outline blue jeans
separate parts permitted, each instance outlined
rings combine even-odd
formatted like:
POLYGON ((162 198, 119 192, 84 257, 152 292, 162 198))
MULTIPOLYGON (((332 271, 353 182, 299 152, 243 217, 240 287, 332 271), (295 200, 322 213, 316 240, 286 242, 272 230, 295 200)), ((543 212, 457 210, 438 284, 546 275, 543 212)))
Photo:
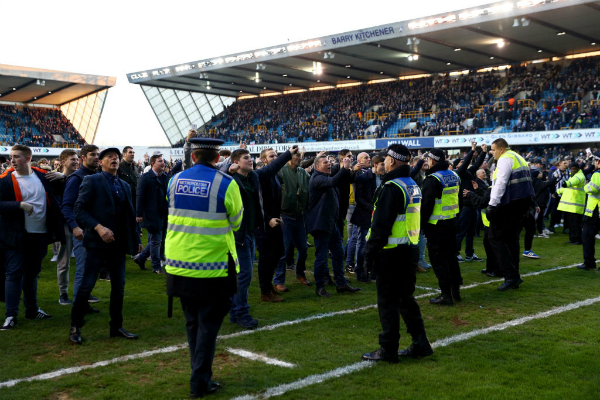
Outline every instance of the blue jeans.
POLYGON ((140 260, 145 260, 150 257, 151 261, 152 271, 161 271, 161 261, 164 257, 164 244, 166 236, 166 229, 163 229, 153 232, 148 231, 148 243, 147 245, 138 256, 140 260))
POLYGON ((331 250, 332 256, 332 266, 335 282, 338 287, 343 286, 347 284, 344 274, 343 265, 343 255, 344 255, 341 236, 336 225, 332 232, 319 231, 311 232, 314 238, 315 250, 315 254, 314 273, 317 289, 325 287, 326 277, 329 271, 328 264, 328 251, 331 250))
POLYGON ((38 310, 37 301, 37 284, 38 276, 41 270, 42 261, 46 255, 48 247, 46 234, 37 234, 25 233, 23 237, 24 243, 28 243, 24 249, 6 249, 6 262, 5 266, 6 272, 5 292, 6 308, 6 317, 17 317, 21 294, 23 291, 23 300, 26 311, 26 315, 34 316, 38 310))
POLYGON ((275 271, 274 285, 282 285, 285 283, 286 271, 286 263, 287 253, 290 249, 290 245, 291 241, 298 250, 298 255, 296 263, 296 276, 305 277, 305 267, 307 256, 307 236, 304 221, 304 215, 298 218, 294 218, 283 215, 281 217, 284 223, 282 228, 283 234, 284 248, 286 253, 281 259, 275 271))
POLYGON ((426 262, 425 259, 425 252, 427 243, 427 239, 422 229, 421 229, 419 237, 418 247, 419 245, 419 263, 423 263, 426 262))
POLYGON ((357 245, 358 249, 356 269, 357 276, 367 271, 364 268, 364 260, 366 244, 366 236, 369 230, 369 227, 364 228, 354 225, 353 233, 352 236, 357 245))
MULTIPOLYGON (((346 265, 355 264, 356 249, 358 240, 358 234, 360 229, 357 225, 352 225, 352 230, 348 238, 346 250, 346 265)), ((348 222, 349 226, 351 224, 348 222)))
POLYGON ((107 265, 110 275, 111 290, 109 310, 111 319, 110 324, 111 329, 115 330, 121 328, 123 319, 122 314, 125 280, 125 254, 111 249, 87 248, 87 255, 83 272, 83 279, 79 288, 78 295, 75 299, 71 314, 72 322, 72 326, 82 327, 84 323, 84 316, 86 311, 89 306, 87 301, 91 292, 95 285, 100 270, 103 265, 107 265))
POLYGON ((464 205, 459 215, 456 239, 456 249, 457 253, 460 253, 463 238, 465 238, 465 255, 468 257, 472 257, 474 253, 473 245, 477 218, 477 209, 464 205))
POLYGON ((76 297, 80 286, 83 280, 85 262, 86 258, 86 250, 83 246, 82 240, 79 240, 73 236, 72 236, 76 267, 74 278, 73 291, 73 297, 76 297))
POLYGON ((255 239, 253 235, 247 233, 244 239, 243 245, 236 243, 236 249, 240 270, 237 276, 238 283, 237 288, 237 293, 233 295, 230 311, 230 319, 233 321, 249 315, 248 292, 252 277, 253 271, 253 266, 255 255, 255 239))

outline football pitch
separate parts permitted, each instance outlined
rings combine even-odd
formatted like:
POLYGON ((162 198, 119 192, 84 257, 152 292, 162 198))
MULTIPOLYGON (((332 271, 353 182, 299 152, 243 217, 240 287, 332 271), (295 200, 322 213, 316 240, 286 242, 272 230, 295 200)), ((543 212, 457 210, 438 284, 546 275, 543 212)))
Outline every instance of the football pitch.
MULTIPOLYGON (((357 283, 353 275, 347 274, 351 284, 363 288, 356 294, 336 294, 334 288, 328 288, 332 298, 317 298, 313 287, 302 286, 289 271, 285 283, 290 289, 283 303, 260 303, 256 265, 249 300, 252 316, 259 320, 260 327, 253 331, 244 330, 225 318, 219 337, 212 377, 224 387, 209 399, 255 399, 275 397, 284 399, 341 398, 379 399, 424 398, 444 399, 467 398, 479 399, 534 398, 598 398, 600 355, 600 271, 580 271, 576 267, 582 260, 582 247, 565 244, 568 238, 559 227, 549 239, 535 237, 533 249, 542 259, 521 258, 521 271, 524 281, 520 289, 498 292, 501 281, 480 274, 486 262, 461 263, 464 284, 461 301, 452 306, 432 306, 428 298, 437 296, 437 281, 433 272, 417 274, 417 298, 435 354, 427 358, 403 360, 396 364, 361 362, 361 354, 378 349, 380 326, 377 312, 375 283, 357 283)), ((92 305, 102 312, 87 317, 82 332, 84 345, 74 346, 69 343, 70 307, 59 305, 55 263, 50 262, 51 252, 44 262, 38 285, 38 304, 44 310, 55 317, 51 320, 31 321, 24 319, 21 303, 19 323, 14 330, 0 333, 0 399, 136 398, 159 399, 188 398, 190 369, 185 332, 185 320, 179 304, 175 299, 173 318, 168 320, 164 276, 141 270, 128 258, 127 264, 123 327, 141 337, 137 341, 109 338, 108 311, 110 282, 99 281, 93 293, 102 302, 92 305)), ((400 347, 405 348, 411 343, 402 323, 400 347)), ((475 238, 475 253, 485 259, 481 238, 475 238)), ((314 251, 309 247, 308 270, 312 270, 314 251)), ((75 270, 72 258, 71 279, 75 270)))

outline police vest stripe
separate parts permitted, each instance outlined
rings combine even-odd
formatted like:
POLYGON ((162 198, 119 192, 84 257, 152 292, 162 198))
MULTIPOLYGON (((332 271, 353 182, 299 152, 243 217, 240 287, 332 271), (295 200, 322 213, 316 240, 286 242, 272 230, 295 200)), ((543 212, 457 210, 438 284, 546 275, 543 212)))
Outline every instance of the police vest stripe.
POLYGON ((458 195, 460 188, 460 179, 457 174, 449 170, 443 170, 430 174, 442 184, 443 188, 441 198, 434 200, 434 208, 428 222, 435 225, 440 220, 445 220, 454 218, 458 213, 459 206, 458 195))
POLYGON ((600 187, 593 183, 594 182, 589 182, 588 185, 592 187, 598 191, 600 192, 600 187))
POLYGON ((183 209, 179 209, 169 208, 169 216, 180 217, 193 218, 209 220, 227 220, 227 213, 212 213, 200 211, 183 209))
POLYGON ((232 230, 231 226, 221 227, 202 227, 181 225, 177 225, 172 223, 168 223, 167 229, 176 232, 188 233, 192 234, 205 235, 224 235, 232 230))
POLYGON ((167 259, 166 261, 167 265, 174 267, 193 270, 202 270, 206 271, 208 270, 212 271, 216 270, 227 269, 229 263, 225 262, 201 263, 197 263, 181 261, 177 260, 167 259))

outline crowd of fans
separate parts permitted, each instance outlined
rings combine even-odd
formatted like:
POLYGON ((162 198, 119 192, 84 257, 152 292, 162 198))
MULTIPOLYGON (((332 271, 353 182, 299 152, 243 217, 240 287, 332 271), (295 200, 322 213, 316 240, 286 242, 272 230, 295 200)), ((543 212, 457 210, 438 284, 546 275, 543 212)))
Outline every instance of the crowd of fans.
POLYGON ((9 144, 19 143, 35 147, 51 147, 56 143, 55 135, 59 135, 64 139, 63 144, 68 144, 77 146, 81 146, 85 145, 85 141, 71 123, 60 110, 54 109, 35 107, 19 107, 12 105, 0 105, 0 141, 9 144))
MULTIPOLYGON (((503 71, 473 72, 455 77, 443 75, 327 90, 306 92, 281 96, 249 99, 233 103, 220 116, 215 117, 202 136, 219 138, 227 142, 272 143, 355 139, 368 134, 378 137, 400 134, 404 136, 425 136, 447 134, 472 134, 502 128, 504 132, 555 130, 565 128, 590 128, 599 125, 599 107, 588 103, 588 99, 598 99, 600 84, 600 57, 591 57, 573 60, 566 67, 560 63, 547 63, 513 66, 503 71), (517 101, 530 98, 538 105, 532 108, 528 102, 517 101), (369 110, 377 113, 374 119, 366 117, 369 110), (364 132, 371 125, 376 125, 370 132, 364 132), (564 103, 579 101, 580 105, 564 103), (524 91, 519 100, 514 97, 524 91)), ((182 147, 183 141, 174 146, 182 147)))

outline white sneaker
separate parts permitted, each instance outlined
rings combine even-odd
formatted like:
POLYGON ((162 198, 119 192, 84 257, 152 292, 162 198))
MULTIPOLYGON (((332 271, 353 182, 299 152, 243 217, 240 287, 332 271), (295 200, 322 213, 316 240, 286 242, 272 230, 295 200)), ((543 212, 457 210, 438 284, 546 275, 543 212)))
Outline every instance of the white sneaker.
POLYGON ((70 257, 72 258, 75 258, 75 255, 73 250, 70 257))
POLYGON ((542 233, 537 235, 534 237, 541 238, 550 238, 550 236, 544 233, 542 233))
POLYGON ((52 259, 51 257, 51 262, 57 262, 58 257, 57 255, 53 255, 52 259))
POLYGON ((463 257, 459 254, 458 253, 457 258, 458 262, 461 263, 465 262, 465 258, 464 260, 463 257))
POLYGON ((544 229, 543 232, 543 234, 550 235, 555 233, 547 229, 544 229))
POLYGON ((17 322, 16 317, 14 317, 10 316, 12 317, 7 317, 4 323, 0 328, 1 331, 5 331, 13 329, 17 324, 17 322))
POLYGON ((600 234, 596 234, 595 237, 596 239, 600 239, 600 234))

